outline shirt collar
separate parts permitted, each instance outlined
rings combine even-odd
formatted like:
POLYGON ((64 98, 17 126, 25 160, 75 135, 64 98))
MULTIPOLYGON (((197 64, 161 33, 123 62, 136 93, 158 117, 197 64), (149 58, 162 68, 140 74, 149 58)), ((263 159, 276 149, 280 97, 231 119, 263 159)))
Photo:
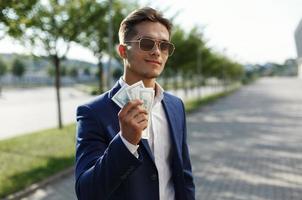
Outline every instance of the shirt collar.
MULTIPOLYGON (((154 100, 154 104, 158 103, 156 102, 161 102, 164 96, 164 90, 160 85, 159 83, 155 82, 156 97, 155 95, 154 100)), ((129 86, 123 79, 124 78, 120 77, 119 81, 118 81, 121 86, 122 87, 126 85, 129 86)))
POLYGON ((122 87, 126 85, 129 86, 123 79, 121 76, 119 80, 118 81, 118 82, 121 86, 122 87))
POLYGON ((156 95, 154 99, 154 103, 161 102, 164 97, 164 90, 160 85, 159 83, 155 82, 156 95))

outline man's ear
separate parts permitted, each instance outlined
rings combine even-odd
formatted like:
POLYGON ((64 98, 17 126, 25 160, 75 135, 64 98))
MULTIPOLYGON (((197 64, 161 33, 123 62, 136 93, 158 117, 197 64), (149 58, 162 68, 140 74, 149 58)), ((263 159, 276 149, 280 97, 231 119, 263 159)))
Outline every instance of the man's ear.
POLYGON ((117 48, 118 52, 118 53, 120 56, 120 57, 124 59, 125 58, 127 58, 127 54, 126 49, 127 47, 125 45, 121 44, 119 44, 117 48))

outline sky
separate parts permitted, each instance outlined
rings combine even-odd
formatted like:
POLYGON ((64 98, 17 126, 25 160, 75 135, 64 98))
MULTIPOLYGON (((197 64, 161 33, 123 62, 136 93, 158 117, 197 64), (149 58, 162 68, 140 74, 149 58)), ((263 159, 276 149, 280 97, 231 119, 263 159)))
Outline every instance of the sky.
MULTIPOLYGON (((192 0, 188 1, 180 0, 171 0, 167 1, 159 0, 138 0, 142 6, 148 5, 163 11, 166 17, 171 17, 178 14, 174 22, 186 31, 188 31, 195 26, 201 27, 204 32, 204 37, 207 41, 207 45, 217 52, 224 54, 234 60, 243 64, 262 64, 269 62, 283 63, 287 58, 296 58, 297 56, 294 38, 294 32, 299 22, 302 18, 302 0, 192 0)), ((77 45, 73 44, 67 57, 88 61, 96 63, 97 61, 90 51, 77 45)), ((6 38, 0 42, 0 53, 17 52, 22 53, 28 51, 13 41, 6 38)))

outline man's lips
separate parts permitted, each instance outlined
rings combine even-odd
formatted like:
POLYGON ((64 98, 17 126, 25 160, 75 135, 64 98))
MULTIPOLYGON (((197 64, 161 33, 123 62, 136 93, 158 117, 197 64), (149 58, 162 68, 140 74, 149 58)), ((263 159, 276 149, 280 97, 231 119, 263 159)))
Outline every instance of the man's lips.
POLYGON ((147 62, 156 64, 161 65, 161 62, 154 60, 146 60, 148 59, 144 60, 147 62))

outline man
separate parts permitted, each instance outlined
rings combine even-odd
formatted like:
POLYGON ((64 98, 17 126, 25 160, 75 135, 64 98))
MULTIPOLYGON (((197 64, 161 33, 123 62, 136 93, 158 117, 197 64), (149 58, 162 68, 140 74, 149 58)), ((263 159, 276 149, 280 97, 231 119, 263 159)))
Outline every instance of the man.
POLYGON ((169 42, 171 37, 171 23, 154 9, 146 7, 135 11, 130 14, 122 21, 119 32, 120 45, 118 47, 118 52, 124 63, 124 73, 122 77, 111 90, 101 95, 91 102, 78 108, 77 113, 78 126, 77 131, 76 168, 76 191, 78 199, 97 200, 106 199, 123 200, 190 200, 195 199, 195 189, 186 139, 186 123, 183 103, 180 99, 164 92, 156 80, 163 70, 168 57, 174 50, 174 45, 169 42), (155 92, 153 107, 149 114, 143 106, 143 101, 133 100, 121 108, 111 99, 124 85, 131 85, 142 80, 145 87, 153 88, 155 92), (150 134, 149 139, 142 139, 142 131, 148 127, 150 134))

